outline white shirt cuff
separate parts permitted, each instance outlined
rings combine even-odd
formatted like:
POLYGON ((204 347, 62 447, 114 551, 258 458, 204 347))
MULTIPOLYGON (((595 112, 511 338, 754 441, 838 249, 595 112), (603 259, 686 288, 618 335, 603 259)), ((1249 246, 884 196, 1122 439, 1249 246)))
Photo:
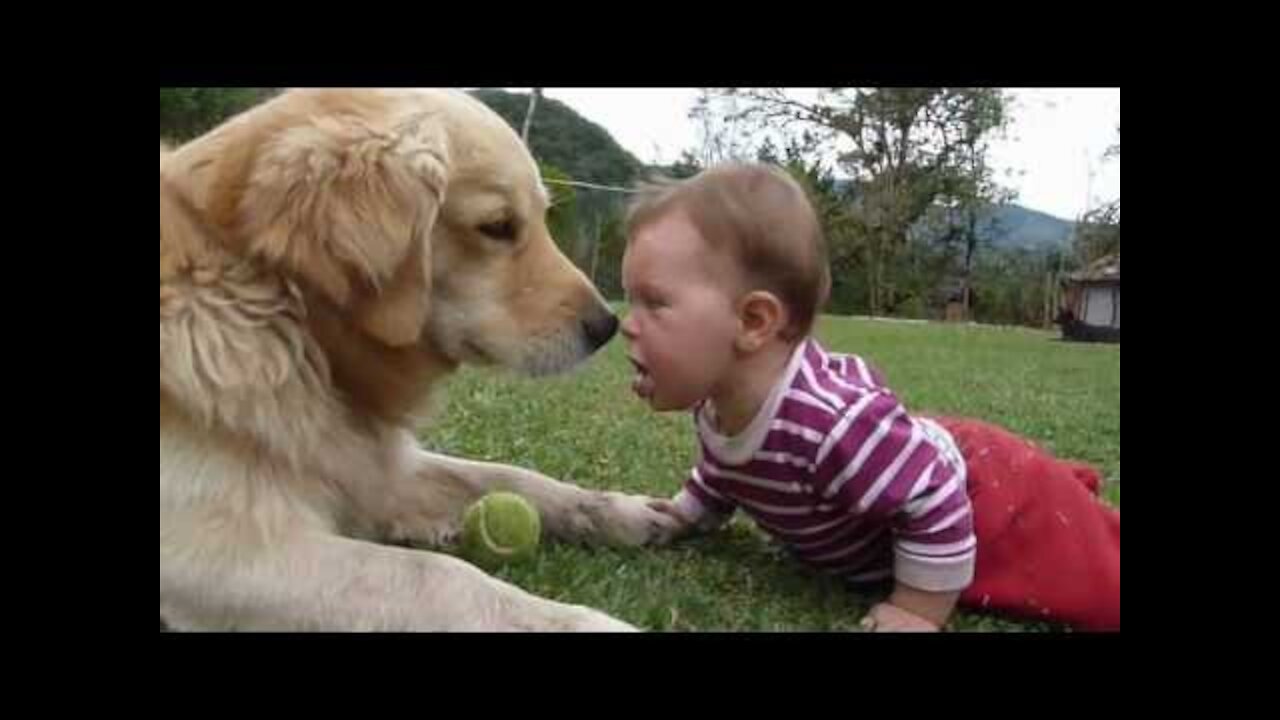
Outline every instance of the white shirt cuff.
POLYGON ((976 552, 972 551, 963 555, 941 559, 925 559, 915 555, 906 554, 895 549, 894 570, 895 580, 912 587, 929 592, 950 592, 963 590, 972 584, 976 562, 976 552))
POLYGON ((674 498, 673 502, 680 513, 689 522, 700 530, 706 530, 713 529, 729 519, 729 515, 716 513, 706 506, 693 494, 686 489, 682 489, 674 498))

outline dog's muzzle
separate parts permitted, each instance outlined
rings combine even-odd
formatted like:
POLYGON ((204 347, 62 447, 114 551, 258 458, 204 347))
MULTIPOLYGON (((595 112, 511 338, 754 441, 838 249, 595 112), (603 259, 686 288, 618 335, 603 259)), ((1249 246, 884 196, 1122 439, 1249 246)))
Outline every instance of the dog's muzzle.
POLYGON ((582 329, 591 350, 595 351, 609 342, 617 332, 619 327, 619 320, 615 315, 606 312, 591 319, 582 321, 582 329))

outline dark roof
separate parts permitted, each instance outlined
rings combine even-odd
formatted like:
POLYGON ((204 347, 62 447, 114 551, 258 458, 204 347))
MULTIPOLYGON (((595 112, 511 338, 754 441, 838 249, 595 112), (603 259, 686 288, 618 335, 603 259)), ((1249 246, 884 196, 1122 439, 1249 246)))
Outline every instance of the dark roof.
POLYGON ((1083 270, 1069 274, 1064 278, 1068 281, 1081 282, 1120 282, 1120 255, 1118 254, 1103 257, 1091 263, 1083 270))

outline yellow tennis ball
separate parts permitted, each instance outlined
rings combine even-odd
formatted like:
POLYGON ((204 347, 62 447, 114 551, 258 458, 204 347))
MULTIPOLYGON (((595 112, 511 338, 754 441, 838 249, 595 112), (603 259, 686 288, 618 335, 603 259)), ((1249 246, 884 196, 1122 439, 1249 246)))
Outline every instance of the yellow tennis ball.
POLYGON ((540 540, 541 526, 538 511, 521 496, 508 492, 493 492, 484 496, 471 505, 464 514, 462 540, 462 556, 477 565, 490 570, 505 564, 527 560, 534 555, 540 540))

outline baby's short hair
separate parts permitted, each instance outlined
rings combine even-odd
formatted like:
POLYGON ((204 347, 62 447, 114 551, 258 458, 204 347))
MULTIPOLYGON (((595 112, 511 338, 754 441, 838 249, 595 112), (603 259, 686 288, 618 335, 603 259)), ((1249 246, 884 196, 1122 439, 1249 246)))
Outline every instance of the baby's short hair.
POLYGON ((682 181, 660 180, 644 184, 630 206, 626 220, 628 244, 638 230, 677 209, 684 212, 712 250, 724 252, 739 265, 750 288, 774 292, 789 309, 791 322, 782 334, 788 340, 809 334, 816 316, 826 302, 831 284, 825 239, 814 207, 802 186, 785 171, 775 166, 756 163, 728 163, 714 166, 682 181))

